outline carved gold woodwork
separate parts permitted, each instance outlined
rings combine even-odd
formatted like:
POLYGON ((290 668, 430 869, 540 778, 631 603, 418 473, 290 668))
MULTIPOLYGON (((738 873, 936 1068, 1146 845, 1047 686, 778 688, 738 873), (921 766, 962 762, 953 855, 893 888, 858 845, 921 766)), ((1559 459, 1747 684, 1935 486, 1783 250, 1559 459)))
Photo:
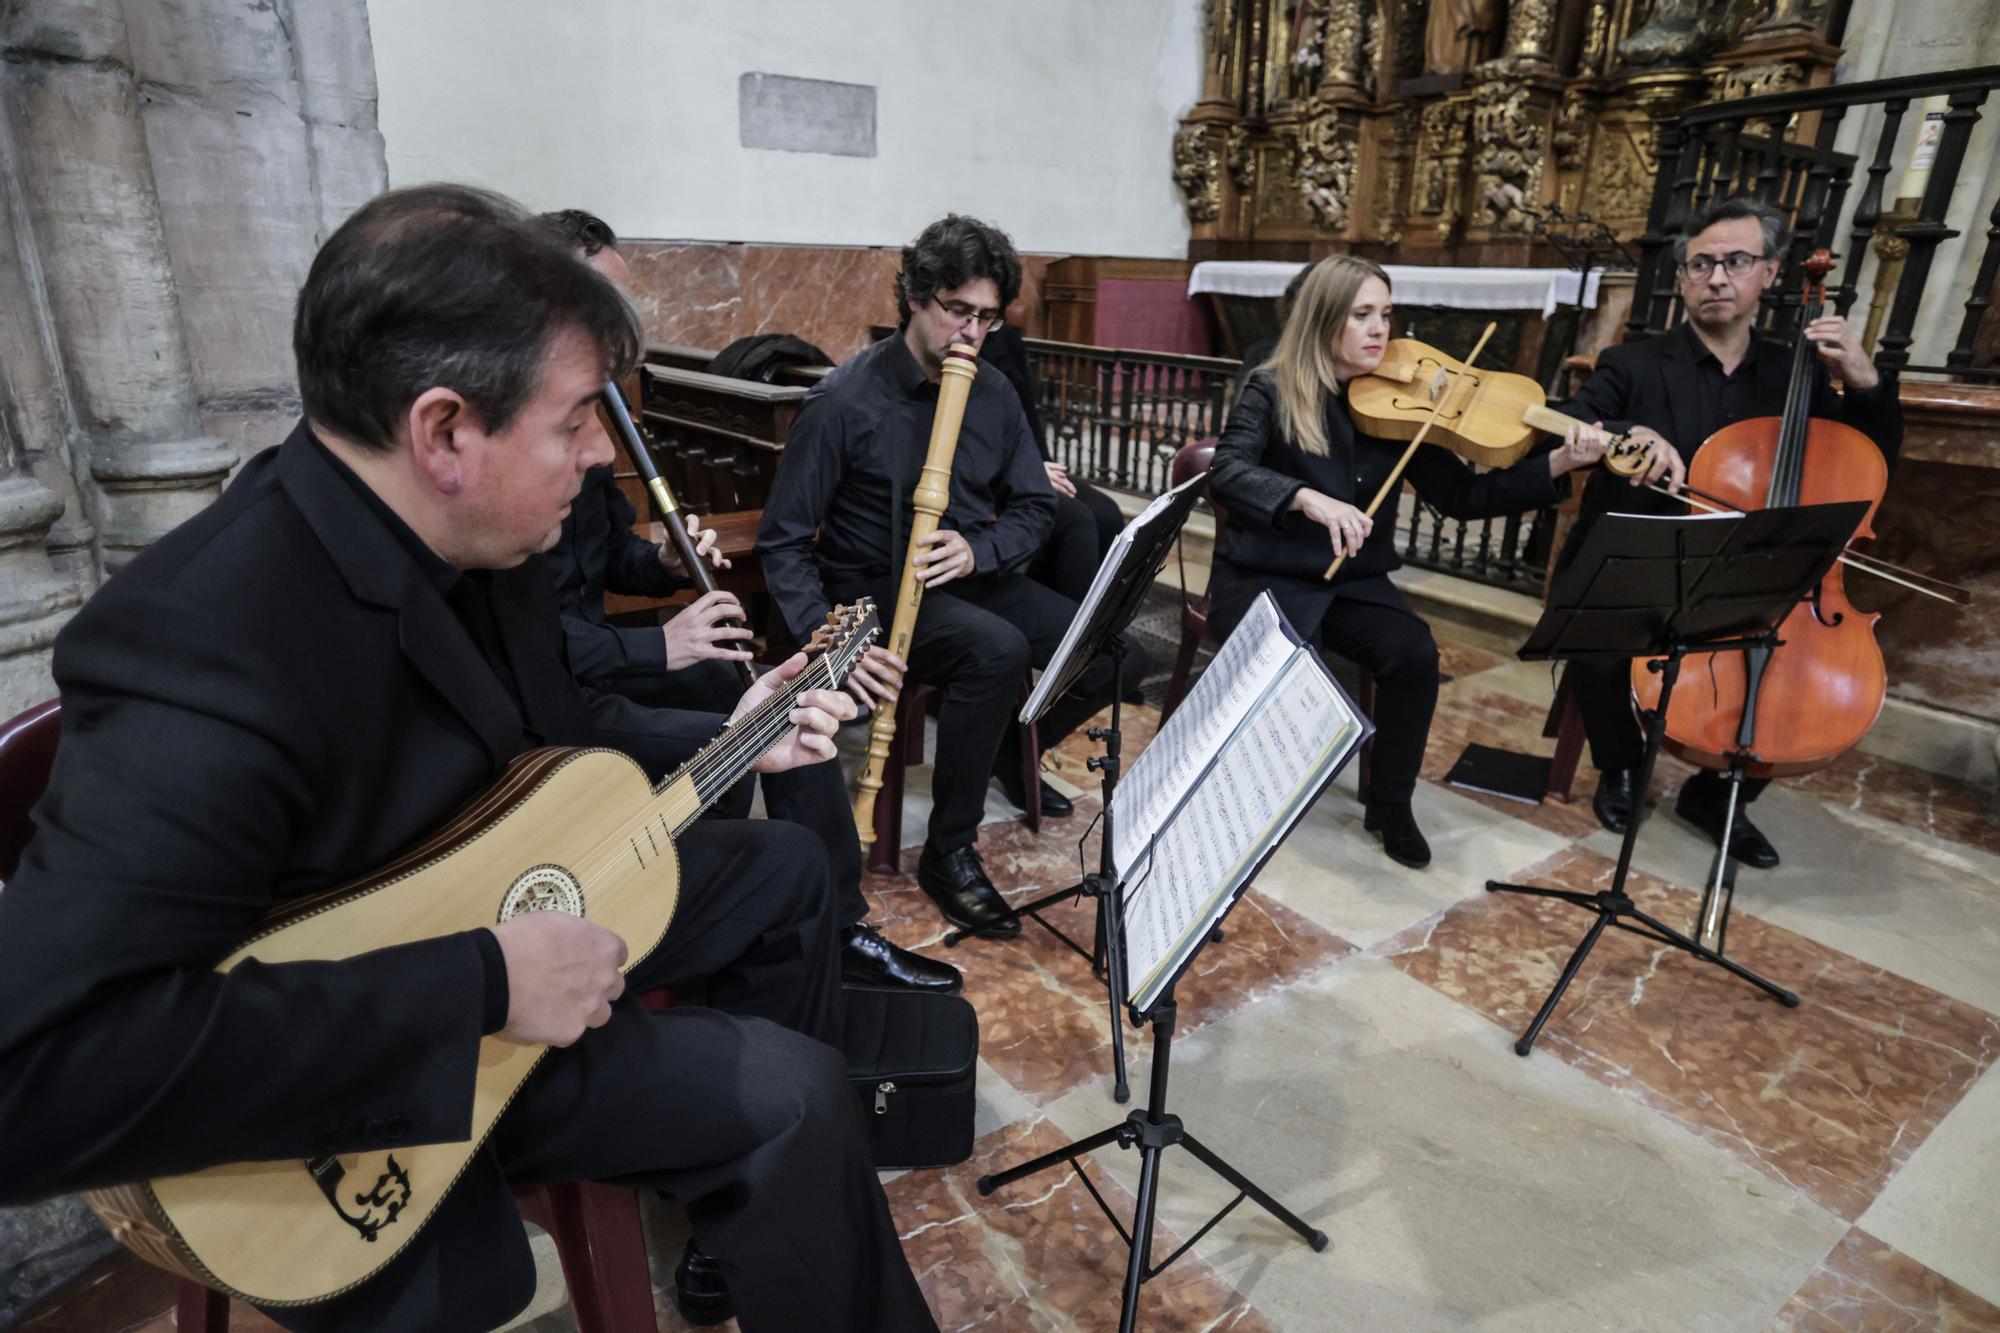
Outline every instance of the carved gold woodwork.
MULTIPOLYGON (((1629 238, 1641 233, 1653 192, 1659 128, 1698 100, 1742 98, 1828 82, 1838 51, 1824 40, 1826 5, 1794 0, 1206 0, 1203 96, 1174 139, 1172 169, 1196 229, 1190 257, 1292 256, 1353 247, 1378 257, 1437 263, 1558 263, 1560 258, 1534 235, 1531 213, 1552 201, 1603 219, 1629 238), (1475 54, 1492 57, 1458 72, 1427 70, 1426 35, 1431 17, 1462 12, 1487 24, 1475 54)), ((1802 140, 1817 124, 1799 123, 1788 134, 1802 140)))
POLYGON ((1221 159, 1211 127, 1204 124, 1184 126, 1174 140, 1174 181, 1184 194, 1189 220, 1196 223, 1214 221, 1220 213, 1221 191, 1221 159))

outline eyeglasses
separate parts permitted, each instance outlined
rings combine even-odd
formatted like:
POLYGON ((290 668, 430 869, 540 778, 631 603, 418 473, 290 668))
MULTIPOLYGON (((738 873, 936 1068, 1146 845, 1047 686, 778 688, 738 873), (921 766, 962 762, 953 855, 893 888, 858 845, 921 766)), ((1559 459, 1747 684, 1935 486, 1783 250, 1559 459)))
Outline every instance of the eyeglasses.
POLYGON ((952 320, 961 325, 969 321, 976 321, 984 330, 991 331, 1001 326, 1005 317, 1005 310, 981 310, 958 301, 946 301, 934 295, 933 300, 952 320))
POLYGON ((1741 277, 1767 257, 1743 251, 1735 251, 1719 258, 1709 255, 1699 255, 1686 259, 1681 265, 1682 270, 1691 278, 1698 281, 1707 280, 1719 265, 1731 278, 1741 277))

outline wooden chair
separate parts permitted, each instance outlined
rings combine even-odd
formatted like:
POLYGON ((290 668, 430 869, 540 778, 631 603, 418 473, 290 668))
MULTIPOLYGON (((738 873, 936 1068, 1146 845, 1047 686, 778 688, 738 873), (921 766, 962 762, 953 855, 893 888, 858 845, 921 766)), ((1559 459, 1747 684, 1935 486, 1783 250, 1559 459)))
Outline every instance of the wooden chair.
MULTIPOLYGON (((524 1217, 542 1227, 555 1241, 579 1333, 657 1333, 653 1294, 637 1194, 632 1189, 589 1182, 517 1187, 514 1195, 524 1217)), ((31 708, 0 725, 0 885, 13 876, 33 831, 32 808, 47 786, 60 735, 60 701, 50 700, 31 708)), ((227 1333, 230 1298, 185 1278, 176 1290, 176 1326, 183 1333, 227 1333)), ((665 991, 640 995, 641 1002, 656 1010, 672 1003, 665 991)))
MULTIPOLYGON (((902 815, 907 767, 925 762, 925 718, 940 707, 943 696, 936 686, 912 683, 898 696, 896 733, 883 769, 882 784, 875 803, 873 822, 874 841, 868 852, 866 866, 869 871, 891 875, 900 874, 902 815)), ((1024 730, 1022 747, 1023 781, 1027 802, 1023 820, 1033 833, 1041 830, 1039 754, 1033 725, 1024 730)), ((1020 700, 1027 700, 1032 684, 1024 680, 1020 700)))
MULTIPOLYGON (((1187 693, 1193 663, 1201 644, 1209 637, 1208 620, 1210 597, 1206 589, 1198 598, 1183 597, 1182 634, 1161 715, 1162 726, 1187 693)), ((1206 474, 1211 464, 1216 441, 1208 439, 1181 446, 1171 462, 1171 485, 1178 486, 1198 475, 1206 474)), ((1363 716, 1372 718, 1375 702, 1375 679, 1365 671, 1358 672, 1356 703, 1363 716)), ((1373 737, 1363 746, 1358 757, 1357 797, 1365 803, 1369 792, 1373 737)), ((1226 511, 1204 487, 1219 536, 1226 519, 1226 511)))

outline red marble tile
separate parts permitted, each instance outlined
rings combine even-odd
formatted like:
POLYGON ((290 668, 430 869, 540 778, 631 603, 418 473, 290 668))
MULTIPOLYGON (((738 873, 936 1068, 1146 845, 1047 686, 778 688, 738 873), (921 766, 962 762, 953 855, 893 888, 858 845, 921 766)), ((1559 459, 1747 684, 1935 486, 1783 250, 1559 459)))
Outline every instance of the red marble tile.
POLYGON ((800 246, 752 245, 744 247, 742 270, 742 326, 736 336, 767 332, 793 333, 822 348, 838 364, 870 344, 869 326, 898 322, 892 282, 900 264, 899 251, 884 249, 800 246))
MULTIPOLYGON (((895 877, 869 875, 864 882, 871 922, 895 943, 946 960, 964 972, 966 995, 980 1015, 982 1056, 997 1073, 1031 1101, 1040 1106, 1092 1080, 1108 1079, 1111 1066, 1108 997, 1086 960, 1032 921, 1024 922, 1022 936, 1011 940, 969 940, 948 951, 941 943, 950 928, 914 881, 915 848, 904 853, 911 873, 895 877)), ((1223 939, 1206 945, 1178 990, 1182 1034, 1227 1016, 1354 951, 1352 945, 1252 888, 1227 920, 1223 939)), ((1046 833, 1039 839, 1016 822, 982 828, 980 850, 997 887, 1016 905, 1076 881, 1074 838, 1055 844, 1046 833)), ((1043 911, 1044 919, 1085 949, 1094 939, 1094 901, 1076 898, 1043 911)), ((1095 804, 1080 802, 1074 821, 1086 821, 1095 804)))
POLYGON ((1496 652, 1461 641, 1441 633, 1435 636, 1439 653, 1441 674, 1455 681, 1516 660, 1512 656, 1496 652))
MULTIPOLYGON (((1720 969, 1619 930, 1607 931, 1539 1039, 1538 1053, 1567 1061, 1657 1110, 1852 1222, 2000 1053, 2000 1019, 1740 912, 1731 921, 1727 943, 1733 959, 1800 994, 1802 1006, 1790 1011, 1720 969)), ((1512 1031, 1523 1029, 1593 917, 1550 900, 1482 893, 1382 946, 1393 965, 1512 1031)), ((1593 892, 1611 882, 1614 864, 1574 846, 1510 877, 1516 881, 1593 892)), ((1685 930, 1699 903, 1696 892, 1638 873, 1627 884, 1635 903, 1673 928, 1685 930)))
MULTIPOLYGON (((1553 755, 1555 742, 1541 736, 1547 713, 1547 706, 1535 705, 1500 691, 1458 685, 1442 695, 1432 721, 1421 776, 1440 785, 1468 744, 1477 743, 1542 756, 1553 755)), ((1580 765, 1571 803, 1550 798, 1535 805, 1453 787, 1448 789, 1515 818, 1569 838, 1583 838, 1600 827, 1588 803, 1595 788, 1595 775, 1586 762, 1580 765)))
MULTIPOLYGON (((1061 1146, 1065 1137, 1048 1122, 1039 1118, 1002 1128, 980 1140, 970 1161, 942 1172, 912 1172, 889 1183, 887 1193, 907 1254, 942 1330, 1058 1328, 1086 1333, 1116 1327, 1128 1250, 1077 1176, 1066 1166, 1053 1168, 982 1198, 976 1179, 1061 1146)), ((1234 1288, 1196 1255, 1188 1254, 1142 1288, 1139 1324, 1146 1328, 1267 1330, 1270 1326, 1234 1288)), ((1111 1177, 1093 1169, 1093 1182, 1129 1228, 1133 1200, 1111 1177)), ((1176 1249, 1179 1239, 1156 1227, 1153 1255, 1156 1261, 1176 1249)), ((1168 1176, 1186 1161, 1169 1154, 1168 1176)))
POLYGON ((1921 1333, 1930 1329, 1956 1333, 2000 1329, 2000 1308, 1968 1291, 1858 1228, 1851 1229, 1767 1327, 1767 1333, 1921 1333))
POLYGON ((631 293, 642 317, 649 340, 718 350, 734 339, 743 320, 741 272, 744 246, 694 242, 632 241, 620 246, 631 272, 631 293))
POLYGON ((1814 796, 1832 806, 1848 808, 1907 827, 1915 833, 1966 844, 2000 856, 2000 793, 1891 760, 1851 750, 1831 765, 1813 773, 1783 780, 1786 785, 1814 796))

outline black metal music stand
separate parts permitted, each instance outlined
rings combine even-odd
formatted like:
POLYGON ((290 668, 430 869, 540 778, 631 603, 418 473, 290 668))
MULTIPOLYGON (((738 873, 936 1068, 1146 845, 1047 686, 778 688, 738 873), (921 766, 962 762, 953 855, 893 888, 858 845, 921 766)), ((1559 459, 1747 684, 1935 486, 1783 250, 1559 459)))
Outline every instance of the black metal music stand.
POLYGON ((1665 732, 1667 711, 1684 656, 1741 649, 1765 655, 1779 643, 1777 626, 1832 566, 1865 512, 1865 504, 1856 502, 1681 518, 1608 514, 1599 516, 1576 555, 1552 583, 1545 613, 1519 654, 1526 661, 1594 656, 1643 657, 1662 678, 1659 702, 1646 715, 1646 744, 1635 787, 1637 795, 1610 887, 1593 894, 1488 880, 1486 889, 1557 899, 1595 913, 1596 920, 1572 953, 1556 984, 1513 1049, 1524 1057, 1608 925, 1672 947, 1723 968, 1793 1008, 1799 997, 1640 910, 1625 891, 1652 774, 1665 732))
MULTIPOLYGON (((1306 1223, 1187 1131, 1181 1119, 1166 1110, 1172 1038, 1177 1016, 1174 988, 1214 933, 1205 927, 1188 938, 1195 941, 1144 1009, 1131 1005, 1132 1022, 1152 1026, 1154 1046, 1146 1108, 1132 1110, 1123 1121, 1046 1154, 976 1181, 981 1196, 1059 1163, 1068 1162, 1129 1248, 1119 1333, 1130 1333, 1135 1328, 1140 1288, 1185 1253, 1248 1197, 1321 1253, 1329 1246, 1326 1233, 1306 1223), (1238 1192, 1159 1265, 1151 1264, 1152 1235, 1157 1208, 1160 1160, 1166 1148, 1181 1145, 1238 1192), (1131 1231, 1127 1231, 1083 1168, 1082 1158, 1114 1142, 1122 1149, 1141 1149, 1140 1181, 1131 1231)), ((1228 916, 1292 827, 1287 825, 1235 883, 1215 920, 1228 916)), ((1107 911, 1114 936, 1122 937, 1124 922, 1123 884, 1113 875, 1101 903, 1107 911)), ((1345 762, 1344 757, 1297 806, 1299 813, 1311 807, 1345 762)), ((1357 732, 1346 753, 1350 759, 1372 727, 1357 732)), ((1113 993, 1114 1023, 1123 997, 1123 986, 1113 993)), ((1139 863, 1150 865, 1151 847, 1139 863)))
POLYGON ((1087 759, 1086 767, 1101 774, 1102 840, 1098 869, 1074 884, 997 915, 976 928, 954 930, 943 938, 947 948, 1026 916, 1090 963, 1094 975, 1104 978, 1109 990, 1115 1100, 1122 1104, 1131 1098, 1118 1008, 1124 987, 1122 946, 1107 905, 1114 879, 1111 799, 1121 770, 1121 717, 1126 645, 1116 637, 1135 617, 1200 493, 1202 478, 1194 478, 1169 493, 1169 503, 1153 516, 1136 521, 1124 550, 1113 549, 1071 627, 1019 720, 1024 727, 1071 687, 1100 652, 1110 653, 1115 667, 1110 726, 1088 728, 1088 738, 1104 743, 1105 754, 1087 759), (1087 950, 1041 914, 1045 909, 1085 896, 1096 902, 1094 940, 1087 950))

